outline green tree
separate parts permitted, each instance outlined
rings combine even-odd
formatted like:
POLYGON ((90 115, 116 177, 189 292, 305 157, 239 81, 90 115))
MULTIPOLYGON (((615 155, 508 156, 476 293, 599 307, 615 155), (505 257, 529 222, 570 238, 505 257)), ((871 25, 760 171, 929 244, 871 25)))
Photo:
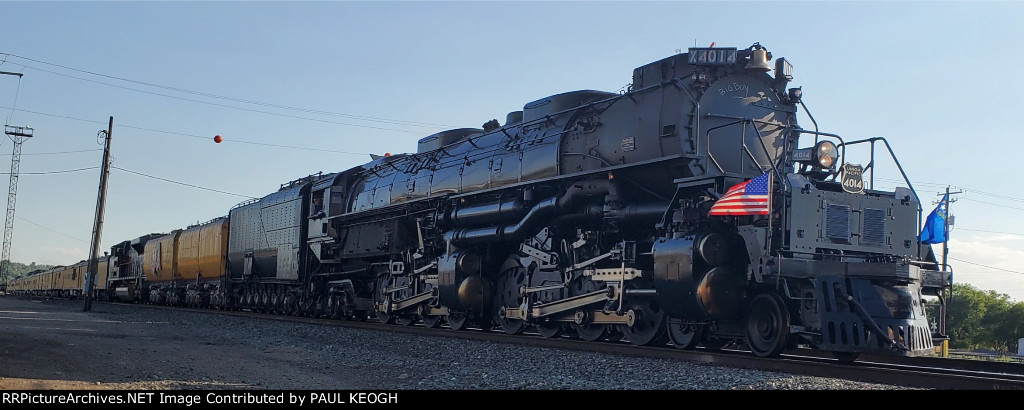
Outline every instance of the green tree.
POLYGON ((994 331, 994 343, 1002 347, 998 350, 1016 354, 1019 341, 1019 339, 1024 338, 1024 302, 1019 302, 1009 306, 998 314, 995 320, 996 323, 994 331))
POLYGON ((969 284, 954 284, 951 298, 948 305, 947 316, 947 332, 950 338, 950 347, 956 349, 972 349, 983 348, 1002 352, 1015 351, 1019 337, 1024 337, 1024 303, 1014 303, 1007 294, 980 290, 969 284))
POLYGON ((14 262, 10 262, 8 266, 8 280, 12 280, 29 275, 33 271, 50 269, 54 267, 53 265, 44 265, 33 262, 27 265, 22 263, 14 262))
POLYGON ((967 284, 954 284, 952 295, 948 303, 947 318, 947 331, 950 338, 950 348, 959 349, 976 349, 978 342, 984 338, 983 331, 981 324, 988 307, 988 299, 983 292, 967 284))

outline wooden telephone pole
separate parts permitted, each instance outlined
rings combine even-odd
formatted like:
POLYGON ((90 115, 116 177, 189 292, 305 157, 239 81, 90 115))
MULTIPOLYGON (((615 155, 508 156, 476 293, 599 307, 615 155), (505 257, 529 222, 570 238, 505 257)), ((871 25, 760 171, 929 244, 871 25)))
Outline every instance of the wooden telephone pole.
POLYGON ((99 253, 99 249, 101 241, 107 183, 109 174, 111 137, 112 135, 113 117, 111 116, 109 120, 108 129, 105 131, 100 130, 100 134, 105 134, 105 141, 96 209, 93 231, 93 235, 90 247, 90 259, 88 265, 87 275, 83 291, 84 295, 84 302, 83 311, 91 311, 92 293, 94 283, 97 273, 99 253))

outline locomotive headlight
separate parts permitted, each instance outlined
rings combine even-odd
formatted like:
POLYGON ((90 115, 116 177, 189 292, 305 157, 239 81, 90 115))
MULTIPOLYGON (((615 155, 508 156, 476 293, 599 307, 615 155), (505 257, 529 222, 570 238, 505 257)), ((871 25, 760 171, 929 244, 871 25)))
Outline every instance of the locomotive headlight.
POLYGON ((831 168, 836 162, 838 158, 838 152, 835 144, 830 141, 820 141, 815 148, 816 154, 815 156, 818 164, 823 168, 831 168))
POLYGON ((793 157, 794 161, 808 165, 821 168, 828 169, 836 165, 838 158, 838 150, 835 144, 830 141, 820 141, 812 148, 808 148, 798 149, 793 151, 793 157))

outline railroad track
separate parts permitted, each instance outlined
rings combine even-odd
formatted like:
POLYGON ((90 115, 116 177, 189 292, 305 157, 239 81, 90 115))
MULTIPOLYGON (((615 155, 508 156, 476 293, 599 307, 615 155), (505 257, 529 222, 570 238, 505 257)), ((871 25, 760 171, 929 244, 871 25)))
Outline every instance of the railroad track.
POLYGON ((910 358, 863 355, 854 363, 839 362, 825 352, 808 349, 799 349, 788 351, 778 358, 760 358, 745 350, 725 348, 720 350, 682 350, 671 347, 642 347, 623 342, 588 342, 569 337, 545 338, 535 334, 508 335, 499 330, 484 331, 472 328, 458 332, 447 328, 428 328, 421 325, 402 326, 397 324, 386 325, 374 320, 364 322, 319 318, 274 315, 242 311, 225 311, 153 305, 136 305, 142 307, 156 309, 175 309, 203 313, 380 331, 516 344, 520 345, 615 354, 639 357, 676 360, 752 369, 783 372, 798 375, 837 378, 872 383, 888 384, 927 389, 956 390, 1024 390, 1024 364, 929 357, 910 358))

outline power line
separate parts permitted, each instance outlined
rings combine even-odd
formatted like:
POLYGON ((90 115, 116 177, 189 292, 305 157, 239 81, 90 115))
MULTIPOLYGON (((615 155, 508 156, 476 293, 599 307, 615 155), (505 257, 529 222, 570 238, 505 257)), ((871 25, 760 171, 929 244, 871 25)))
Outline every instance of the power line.
MULTIPOLYGON (((429 126, 451 127, 450 125, 390 119, 378 117, 363 116, 290 106, 256 101, 196 91, 135 80, 98 73, 25 57, 8 53, 0 53, 7 57, 13 57, 69 70, 97 76, 132 83, 179 92, 249 104, 296 111, 371 121, 391 123, 398 125, 429 126)), ((35 67, 23 65, 25 67, 54 74, 75 78, 64 74, 45 70, 35 67)))
MULTIPOLYGON (((375 117, 361 116, 317 110, 300 108, 229 97, 132 80, 85 71, 25 58, 29 60, 52 65, 71 70, 132 83, 212 98, 244 103, 260 106, 323 115, 396 125, 419 127, 453 127, 448 125, 396 120, 375 117)), ((335 124, 401 132, 417 133, 417 131, 402 130, 365 125, 330 121, 252 109, 198 100, 127 87, 70 75, 40 68, 24 65, 24 67, 52 74, 79 80, 142 93, 186 101, 266 114, 313 121, 317 121, 335 124)), ((11 55, 20 58, 24 58, 19 56, 11 55)))
POLYGON ((972 265, 974 265, 996 270, 1002 271, 1010 273, 1020 274, 1024 275, 1024 272, 1021 272, 1004 269, 990 266, 976 263, 963 260, 951 257, 948 258, 950 259, 965 263, 972 265))
POLYGON ((10 124, 14 111, 13 107, 15 107, 17 103, 19 92, 20 94, 20 88, 22 77, 21 75, 18 75, 18 83, 14 97, 13 103, 12 104, 12 108, 6 119, 6 124, 10 124))
MULTIPOLYGON (((944 188, 950 184, 943 184, 926 182, 916 181, 910 181, 919 186, 931 186, 940 187, 944 188)), ((880 181, 884 181, 900 183, 903 183, 907 181, 900 179, 891 179, 889 178, 879 177, 874 180, 880 181)))
POLYGON ((210 188, 200 186, 181 182, 159 177, 154 176, 135 171, 129 170, 115 166, 111 166, 111 168, 130 173, 150 178, 172 183, 190 187, 219 193, 247 198, 256 198, 251 196, 233 193, 210 188))
MULTIPOLYGON (((102 149, 90 149, 86 150, 79 150, 67 151, 53 152, 31 153, 22 153, 21 156, 32 155, 46 155, 61 154, 76 153, 89 152, 102 151, 102 149)), ((6 156, 10 156, 12 154, 1 154, 6 156)))
MULTIPOLYGON (((361 155, 366 156, 370 153, 364 153, 317 148, 283 145, 263 143, 239 140, 227 139, 224 143, 237 143, 295 149, 322 152, 336 153, 352 155, 361 155)), ((187 133, 161 130, 155 129, 121 124, 116 126, 119 128, 133 129, 165 134, 183 136, 206 140, 210 140, 210 137, 187 133)), ((106 124, 101 121, 91 120, 55 114, 46 113, 22 109, 17 109, 16 111, 24 112, 39 115, 89 123, 106 124)), ((7 107, 0 106, 0 108, 6 109, 7 107)))
POLYGON ((1000 234, 1013 235, 1020 236, 1024 236, 1024 234, 1019 233, 1003 232, 995 231, 983 230, 964 228, 955 228, 958 230, 972 231, 979 232, 991 233, 1000 234))
POLYGON ((85 243, 89 243, 89 241, 78 238, 49 228, 34 222, 26 219, 18 215, 17 218, 31 224, 48 231, 85 243))
POLYGON ((963 198, 963 199, 984 204, 1006 208, 1011 209, 1024 211, 1024 208, 1011 207, 1011 206, 1004 205, 981 201, 975 199, 969 198, 963 198))
MULTIPOLYGON (((1001 199, 1018 202, 1024 202, 1024 198, 1019 198, 977 190, 975 189, 953 185, 955 187, 961 188, 970 193, 976 193, 1001 199)), ((928 182, 912 181, 913 183, 918 185, 944 187, 951 185, 949 184, 941 184, 928 182)), ((894 182, 904 182, 906 181, 886 178, 876 178, 876 180, 894 182)))
POLYGON ((1016 198, 1003 195, 988 193, 983 191, 968 189, 969 192, 974 192, 985 195, 990 196, 997 198, 1002 199, 1018 202, 1024 202, 1024 199, 1020 198, 1016 198))
MULTIPOLYGON (((132 91, 191 102, 250 112, 296 119, 348 126, 390 131, 419 134, 419 131, 414 131, 374 126, 333 121, 272 112, 248 108, 238 107, 224 104, 181 97, 116 85, 72 76, 68 77, 132 91)), ((59 75, 68 76, 64 74, 50 72, 59 75)), ((51 72, 44 69, 39 71, 51 72)))
MULTIPOLYGON (((20 175, 44 175, 65 173, 76 172, 95 169, 100 168, 98 166, 83 168, 76 169, 56 171, 34 172, 19 172, 20 175)), ((10 172, 0 172, 0 175, 10 175, 10 172)))
MULTIPOLYGON (((262 143, 247 141, 233 141, 235 142, 245 144, 274 147, 295 149, 321 152, 327 152, 347 154, 354 155, 371 155, 367 153, 361 153, 345 151, 331 150, 317 148, 313 148, 294 146, 282 145, 276 144, 262 143)), ((225 142, 229 142, 231 140, 225 140, 225 142)))

